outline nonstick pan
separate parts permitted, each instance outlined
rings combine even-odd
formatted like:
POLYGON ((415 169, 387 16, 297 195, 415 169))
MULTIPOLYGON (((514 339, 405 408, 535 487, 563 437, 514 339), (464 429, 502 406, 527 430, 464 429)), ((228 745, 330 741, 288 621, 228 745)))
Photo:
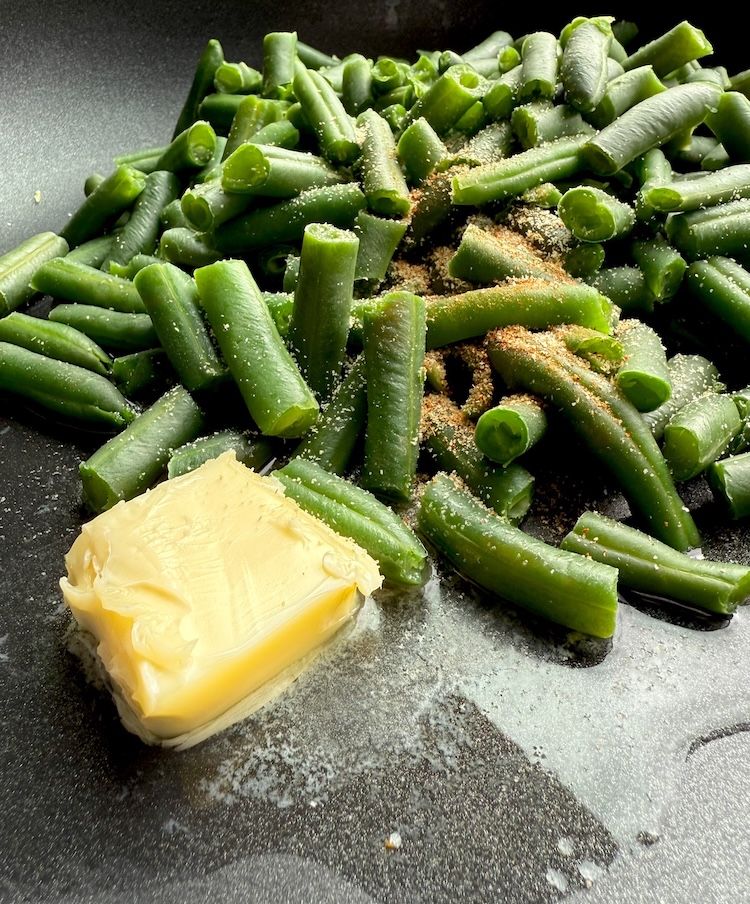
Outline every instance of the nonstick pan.
MULTIPOLYGON (((109 697, 90 683, 65 645, 67 620, 58 586, 64 556, 85 517, 76 467, 102 438, 55 423, 5 398, 0 404, 0 754, 0 902, 23 902, 257 902, 261 904, 491 904, 697 902, 750 902, 750 620, 742 609, 727 623, 626 601, 611 646, 572 638, 482 594, 440 567, 421 590, 386 594, 365 608, 354 630, 272 706, 195 748, 179 753, 147 747, 122 729, 109 697)), ((0 4, 0 251, 35 232, 59 229, 80 202, 85 177, 108 168, 115 154, 167 141, 207 38, 220 38, 227 57, 257 64, 266 31, 296 30, 303 41, 333 54, 412 55, 419 49, 467 49, 498 27, 517 35, 540 28, 556 31, 582 10, 557 6, 548 12, 478 2, 313 2, 302 4, 133 0, 129 3, 7 1, 0 4)), ((557 534, 586 503, 622 515, 624 502, 574 447, 542 465, 540 502, 529 522, 530 530, 557 534)), ((750 536, 745 525, 722 526, 705 486, 697 481, 684 489, 704 533, 706 552, 750 565, 750 536)), ((696 22, 714 43, 717 63, 745 69, 737 26, 717 11, 705 10, 696 22)), ((645 36, 657 36, 681 17, 644 3, 597 11, 635 20, 645 36)))

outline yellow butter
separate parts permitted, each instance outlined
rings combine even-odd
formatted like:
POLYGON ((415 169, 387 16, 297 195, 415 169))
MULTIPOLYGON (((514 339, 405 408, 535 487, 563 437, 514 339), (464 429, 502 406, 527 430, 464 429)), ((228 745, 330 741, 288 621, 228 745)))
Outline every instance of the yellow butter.
POLYGON ((249 714, 287 686, 314 653, 355 615, 363 599, 383 583, 376 562, 362 549, 298 507, 275 478, 256 475, 228 452, 187 474, 165 482, 135 499, 120 503, 85 524, 66 557, 67 576, 60 581, 63 596, 84 636, 90 637, 125 726, 148 742, 186 748, 249 714))

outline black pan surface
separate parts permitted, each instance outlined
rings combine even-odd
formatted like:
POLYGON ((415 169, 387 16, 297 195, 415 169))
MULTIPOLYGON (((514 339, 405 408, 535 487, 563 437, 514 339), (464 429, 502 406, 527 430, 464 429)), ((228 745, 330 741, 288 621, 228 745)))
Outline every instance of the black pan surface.
MULTIPOLYGON (((482 596, 452 576, 436 572, 421 591, 382 597, 365 609, 354 632, 306 673, 282 699, 245 722, 182 754, 148 748, 122 730, 109 700, 88 683, 64 643, 66 619, 58 586, 64 557, 84 518, 76 468, 98 439, 60 426, 3 400, 0 416, 0 902, 257 902, 261 904, 447 904, 453 902, 628 904, 750 901, 750 621, 742 610, 726 626, 624 605, 611 648, 574 640, 482 596)), ((539 27, 555 31, 580 10, 543 15, 479 2, 312 2, 304 5, 218 1, 109 4, 81 1, 0 3, 0 251, 37 231, 59 229, 81 200, 85 176, 109 168, 114 154, 167 141, 206 39, 219 37, 228 57, 259 64, 261 35, 270 30, 297 30, 301 39, 330 53, 411 54, 418 48, 467 49, 497 27, 519 35, 539 27)), ((618 515, 624 503, 574 452, 543 466, 544 503, 530 528, 549 531, 552 515, 565 522, 587 501, 618 515)), ((685 489, 711 554, 750 564, 747 527, 719 528, 712 500, 700 483, 685 489)), ((734 69, 744 68, 732 23, 704 14, 700 25, 734 69)), ((601 11, 632 18, 653 36, 678 20, 643 5, 601 11)))

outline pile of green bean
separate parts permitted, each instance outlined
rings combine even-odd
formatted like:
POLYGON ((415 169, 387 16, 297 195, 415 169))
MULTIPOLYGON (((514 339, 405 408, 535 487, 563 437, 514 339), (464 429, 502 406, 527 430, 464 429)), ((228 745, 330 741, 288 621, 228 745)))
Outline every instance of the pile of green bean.
POLYGON ((417 585, 426 578, 426 542, 466 577, 488 590, 574 630, 606 638, 615 631, 619 589, 630 588, 729 616, 750 594, 750 567, 701 559, 699 530, 681 495, 682 482, 704 478, 731 519, 750 515, 750 388, 728 384, 709 354, 679 349, 661 327, 687 297, 732 336, 750 342, 750 74, 708 63, 713 50, 702 31, 685 20, 654 40, 640 43, 634 25, 599 16, 575 18, 557 34, 540 30, 516 38, 499 29, 468 51, 419 51, 414 59, 327 55, 287 31, 266 34, 259 67, 226 59, 220 41, 208 40, 168 143, 117 156, 109 174, 91 174, 80 207, 59 231, 36 234, 0 257, 0 389, 72 421, 106 427, 113 435, 80 465, 84 502, 96 514, 231 448, 249 467, 272 469, 299 504, 370 550, 389 580, 417 585), (532 536, 522 525, 535 500, 529 450, 544 447, 559 420, 566 420, 623 493, 633 516, 626 525, 587 511, 558 546, 532 536), (43 315, 35 302, 51 298, 43 315))

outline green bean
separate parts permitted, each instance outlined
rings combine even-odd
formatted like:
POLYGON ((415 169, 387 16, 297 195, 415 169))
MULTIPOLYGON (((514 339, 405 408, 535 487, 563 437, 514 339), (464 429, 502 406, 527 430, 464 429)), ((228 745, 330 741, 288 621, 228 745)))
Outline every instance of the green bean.
MULTIPOLYGON (((587 242, 580 242, 573 245, 563 252, 560 262, 567 273, 572 277, 587 281, 593 280, 604 264, 606 253, 604 247, 601 243, 587 242)), ((560 194, 556 197, 552 194, 549 206, 554 207, 559 203, 560 194)), ((533 202, 533 198, 527 198, 527 203, 533 202)), ((600 289, 604 295, 608 293, 600 289)))
POLYGON ((708 465, 705 472, 708 483, 716 500, 720 503, 723 509, 734 519, 746 518, 750 513, 750 452, 746 451, 738 454, 733 454, 715 461, 708 465))
POLYGON ((150 264, 162 262, 162 258, 158 257, 154 254, 136 254, 125 264, 121 264, 110 262, 109 267, 109 272, 113 275, 132 280, 136 274, 150 264))
POLYGON ((714 172, 694 174, 689 177, 676 180, 670 179, 667 184, 651 184, 643 186, 640 191, 644 201, 652 208, 661 212, 682 211, 711 207, 729 201, 750 197, 750 164, 733 164, 714 172))
POLYGON ((60 231, 60 235, 65 239, 71 249, 100 234, 125 211, 129 209, 145 186, 147 175, 127 164, 120 165, 93 191, 89 194, 60 231))
POLYGON ((560 42, 563 48, 562 58, 560 64, 560 75, 566 100, 571 107, 580 112, 589 113, 595 110, 603 98, 609 81, 608 64, 612 35, 611 27, 612 17, 599 16, 590 19, 578 17, 562 32, 560 42))
POLYGON ((227 136, 234 121, 237 111, 247 96, 257 97, 254 95, 232 95, 215 92, 205 96, 198 107, 198 117, 208 122, 218 135, 227 136))
POLYGON ((580 113, 566 104, 555 104, 547 99, 538 99, 515 107, 511 115, 511 126, 523 149, 528 149, 562 137, 578 135, 582 133, 593 134, 594 128, 584 121, 580 113))
POLYGON ((269 32, 264 36, 262 44, 262 94, 267 97, 274 98, 284 98, 289 93, 295 74, 295 64, 297 57, 297 32, 269 32))
POLYGON ((560 549, 526 533, 490 511, 466 489, 445 474, 438 474, 428 485, 421 498, 418 516, 418 528, 427 539, 457 570, 487 591, 573 630, 604 638, 611 637, 615 630, 618 601, 616 569, 560 549))
POLYGON ((56 359, 16 344, 0 341, 0 390, 29 401, 61 417, 68 422, 72 421, 112 429, 120 429, 135 416, 135 412, 122 394, 108 378, 94 371, 70 362, 56 359))
POLYGON ((615 374, 616 384, 625 397, 640 411, 651 411, 668 400, 671 394, 671 382, 665 347, 655 329, 643 321, 632 319, 619 320, 616 335, 622 345, 623 359, 615 374))
POLYGON ((541 98, 553 99, 557 90, 561 52, 558 40, 552 33, 544 31, 536 31, 527 35, 523 40, 521 47, 521 78, 518 96, 521 102, 541 98))
POLYGON ((253 470, 261 471, 273 458, 275 449, 272 442, 265 438, 259 437, 237 429, 229 428, 198 437, 172 450, 167 463, 167 477, 171 479, 194 470, 207 461, 211 460, 228 451, 234 451, 237 460, 253 470))
POLYGON ((425 119, 439 136, 445 135, 477 101, 482 99, 485 82, 471 66, 463 64, 449 67, 411 107, 408 115, 409 123, 421 118, 425 119))
POLYGON ((718 109, 706 118, 706 124, 722 145, 732 163, 750 163, 750 99, 740 92, 734 91, 724 91, 721 96, 718 109))
POLYGON ((636 265, 623 264, 600 268, 590 279, 590 284, 613 304, 628 316, 637 313, 651 313, 654 309, 655 296, 648 284, 644 272, 636 265))
POLYGON ((306 225, 318 222, 330 223, 341 228, 351 228, 358 213, 366 204, 364 195, 357 183, 342 183, 342 184, 309 189, 295 197, 266 207, 254 209, 219 225, 213 233, 212 243, 217 250, 230 255, 242 254, 267 246, 284 242, 301 240, 306 225))
POLYGON ((622 363, 624 354, 623 345, 616 336, 607 334, 585 327, 569 325, 562 333, 561 337, 567 349, 585 360, 591 368, 599 373, 611 375, 616 368, 622 363))
POLYGON ((750 198, 743 198, 701 209, 691 210, 670 216, 666 221, 665 228, 667 237, 677 249, 690 261, 717 256, 740 257, 747 254, 747 250, 750 239, 750 198))
POLYGON ((169 171, 175 173, 183 173, 197 170, 204 166, 213 158, 216 148, 217 137, 213 126, 204 120, 196 120, 182 132, 178 134, 160 156, 155 165, 155 169, 169 171))
POLYGON ((321 69, 335 66, 339 62, 338 58, 322 51, 298 39, 296 45, 296 51, 299 58, 308 68, 315 69, 321 69))
POLYGON ((454 204, 480 206, 488 202, 508 199, 544 182, 572 178, 585 166, 580 152, 589 139, 583 132, 576 136, 559 138, 539 147, 530 148, 503 160, 478 166, 465 173, 459 173, 452 179, 452 199, 454 204))
POLYGON ((717 109, 722 91, 711 83, 697 82, 677 85, 663 92, 648 97, 631 107, 589 139, 582 149, 582 153, 587 163, 600 175, 612 175, 652 148, 661 146, 676 136, 695 127, 705 120, 709 112, 717 109))
POLYGON ((172 137, 176 137, 198 119, 198 112, 200 103, 213 89, 216 70, 224 61, 224 54, 222 44, 217 39, 209 39, 198 61, 188 93, 175 124, 172 137))
POLYGON ((52 308, 48 316, 50 320, 61 323, 66 323, 82 332, 104 348, 115 351, 137 351, 158 346, 158 338, 149 314, 119 311, 94 305, 73 303, 61 303, 52 308))
POLYGON ((483 105, 488 115, 495 120, 502 120, 509 117, 519 98, 522 74, 522 64, 520 63, 502 74, 489 85, 482 98, 483 105))
POLYGON ((204 415, 188 391, 179 384, 171 388, 132 420, 125 429, 109 440, 78 466, 83 486, 83 503, 94 513, 105 511, 121 500, 131 499, 151 486, 163 473, 173 449, 198 436, 204 425, 204 415))
POLYGON ((384 577, 395 582, 418 585, 424 583, 427 554, 425 548, 413 532, 398 515, 369 492, 327 471, 315 462, 301 458, 295 458, 274 473, 275 477, 282 482, 285 494, 293 499, 305 510, 326 523, 338 533, 352 539, 376 560, 384 577))
POLYGON ((182 383, 190 392, 211 389, 223 382, 228 376, 227 368, 220 359, 206 327, 194 280, 176 265, 165 262, 147 266, 135 276, 134 283, 154 326, 159 340, 182 383))
POLYGON ((741 565, 690 556, 676 550, 637 529, 595 512, 586 512, 579 517, 573 528, 561 541, 560 548, 617 568, 619 586, 662 598, 682 602, 715 613, 732 614, 750 593, 750 569, 741 565))
POLYGON ((210 178, 201 183, 195 184, 185 190, 181 197, 181 208, 189 223, 194 229, 207 233, 215 230, 223 223, 237 218, 252 206, 253 196, 242 193, 224 191, 220 166, 210 178))
POLYGON ((600 129, 614 121, 620 115, 641 101, 667 90, 667 86, 658 78, 651 65, 644 65, 626 71, 607 82, 605 93, 596 108, 587 114, 587 118, 595 127, 600 129))
POLYGON ((323 408, 317 421, 305 435, 292 453, 292 457, 300 457, 316 462, 327 471, 343 476, 349 467, 357 444, 363 434, 367 409, 366 378, 364 356, 361 352, 334 391, 329 403, 323 408))
POLYGON ((365 312, 363 337, 367 382, 367 422, 365 431, 363 468, 360 480, 362 486, 380 496, 399 501, 408 500, 414 483, 419 448, 418 435, 424 376, 422 368, 425 350, 425 304, 423 299, 408 292, 400 291, 386 294, 378 305, 365 312))
POLYGON ((0 318, 20 307, 33 298, 36 291, 31 284, 33 277, 41 266, 50 260, 68 253, 68 245, 64 239, 52 232, 41 232, 26 239, 13 249, 0 256, 0 318))
POLYGON ((340 229, 328 224, 310 224, 305 229, 301 247, 299 273, 294 295, 294 301, 288 341, 304 378, 320 402, 326 402, 341 378, 347 344, 359 240, 353 231, 340 229))
POLYGON ((477 447, 474 437, 474 424, 458 405, 440 392, 426 394, 423 402, 420 429, 421 441, 434 460, 438 469, 458 476, 485 505, 512 523, 520 523, 531 508, 535 485, 535 478, 526 468, 514 461, 503 467, 488 458, 477 447))
MULTIPOLYGON (((511 124, 507 121, 501 122, 491 121, 481 129, 456 151, 452 152, 450 160, 452 164, 466 164, 473 166, 495 162, 509 156, 512 152, 515 138, 511 124)), ((443 169, 447 164, 443 161, 438 169, 443 169)))
POLYGON ((356 116, 373 103, 372 61, 368 59, 358 52, 346 57, 343 62, 342 79, 342 100, 345 110, 352 116, 356 116))
POLYGON ((65 255, 68 260, 75 261, 99 269, 108 255, 120 229, 113 229, 112 232, 97 236, 82 243, 65 255))
POLYGON ((707 40, 703 32, 686 21, 682 21, 663 34, 629 54, 623 64, 626 70, 645 65, 652 65, 658 77, 665 77, 687 63, 699 59, 714 52, 712 46, 707 40))
POLYGON ((676 412, 686 405, 689 401, 706 393, 721 392, 726 388, 719 378, 719 374, 715 365, 702 355, 695 354, 675 353, 668 361, 672 391, 669 399, 652 411, 643 413, 644 419, 655 438, 661 440, 665 426, 676 412))
POLYGON ((633 229, 636 220, 635 211, 632 205, 621 200, 595 185, 578 185, 565 191, 558 206, 558 213, 563 222, 575 237, 581 241, 602 242, 628 235, 633 229))
POLYGON ((227 157, 245 142, 252 139, 265 127, 276 122, 283 121, 289 107, 289 102, 266 98, 252 94, 243 98, 237 106, 232 119, 223 153, 223 158, 227 157))
POLYGON ((259 92, 262 88, 263 78, 262 73, 255 68, 248 65, 243 61, 237 62, 223 62, 216 69, 214 77, 214 89, 218 92, 233 94, 250 94, 259 92))
POLYGON ((725 393, 703 394, 686 404, 675 413, 664 428, 662 450, 676 481, 683 481, 691 479, 704 471, 708 465, 725 453, 741 427, 741 419, 733 398, 725 393))
POLYGON ((168 262, 188 268, 203 266, 221 259, 222 255, 209 245, 204 235, 188 227, 176 227, 164 229, 159 241, 158 256, 168 262))
POLYGON ((514 230, 500 226, 485 228, 474 222, 469 222, 463 232, 457 248, 447 265, 447 271, 450 276, 470 282, 488 284, 509 278, 560 279, 559 270, 542 257, 533 246, 514 230))
POLYGON ((362 150, 359 165, 364 193, 371 211, 380 215, 395 218, 401 218, 409 212, 411 205, 409 190, 397 156, 397 146, 393 133, 387 123, 372 109, 367 109, 361 113, 357 119, 357 126, 362 132, 362 150))
POLYGON ((653 535, 677 549, 685 550, 700 546, 700 536, 691 515, 682 502, 660 449, 641 414, 613 385, 606 377, 595 372, 581 360, 567 351, 563 343, 551 333, 533 333, 521 327, 514 326, 494 331, 487 338, 490 361, 511 389, 519 388, 540 395, 563 413, 590 450, 614 475, 632 509, 637 512, 653 535))
POLYGON ((668 243, 662 234, 658 233, 651 239, 635 240, 631 246, 631 253, 634 261, 643 273, 647 285, 653 294, 655 300, 660 302, 672 298, 680 287, 687 269, 687 262, 672 245, 668 243))
POLYGON ((227 259, 196 269, 194 275, 200 299, 225 362, 241 393, 251 417, 262 433, 272 436, 295 437, 302 435, 317 420, 318 404, 278 332, 258 286, 244 261, 227 259))
POLYGON ((427 306, 427 347, 435 348, 485 334, 493 328, 521 323, 531 329, 541 329, 563 323, 576 323, 606 332, 611 332, 612 307, 609 300, 594 288, 582 283, 529 278, 467 291, 456 295, 435 296, 427 306))
POLYGON ((178 383, 177 377, 172 368, 163 348, 145 348, 145 349, 124 353, 114 358, 112 364, 112 378, 122 393, 129 398, 134 398, 147 392, 151 393, 178 383))
POLYGON ((289 119, 279 119, 260 128, 249 141, 255 144, 281 148, 296 149, 299 144, 300 138, 300 132, 289 119))
POLYGON ((118 231, 113 243, 101 266, 105 270, 109 270, 111 263, 125 264, 137 254, 152 254, 156 249, 161 231, 161 214, 166 205, 178 199, 181 188, 180 181, 175 174, 166 170, 157 169, 146 176, 146 180, 143 190, 135 201, 131 215, 122 228, 118 231))
MULTIPOLYGON (((116 167, 126 163, 131 165, 145 173, 153 171, 156 167, 156 163, 169 145, 169 144, 143 148, 136 151, 120 154, 113 158, 113 162, 116 167)), ((91 184, 92 188, 101 183, 105 177, 100 174, 92 174, 86 181, 87 184, 91 184)), ((85 189, 85 193, 89 195, 90 191, 85 189)))
POLYGON ((715 256, 704 260, 695 261, 688 266, 686 277, 686 284, 693 296, 704 306, 724 322, 732 331, 746 341, 750 341, 750 273, 732 258, 719 256, 715 256))
POLYGON ((133 313, 142 313, 145 309, 132 281, 128 280, 64 257, 57 257, 49 260, 36 270, 30 282, 35 291, 45 293, 55 298, 117 311, 133 313))
POLYGON ((84 334, 66 324, 53 322, 46 318, 32 316, 19 311, 15 311, 0 319, 0 341, 20 346, 43 355, 88 369, 104 376, 108 376, 112 369, 111 358, 100 346, 84 334))
POLYGON ((240 146, 223 161, 221 173, 221 184, 225 192, 281 198, 293 197, 308 189, 347 182, 347 177, 334 168, 322 158, 307 152, 246 142, 240 146))
POLYGON ((309 70, 301 64, 297 64, 293 82, 295 95, 301 106, 306 118, 316 135, 320 154, 334 164, 348 165, 352 163, 360 156, 360 148, 352 119, 345 109, 341 100, 326 79, 315 70, 309 70))
POLYGON ((527 451, 540 440, 547 430, 547 417, 542 403, 536 397, 526 394, 508 395, 497 405, 484 412, 477 420, 474 433, 474 440, 479 450, 493 461, 505 466, 527 451))
POLYGON ((354 221, 353 230, 359 240, 359 248, 356 265, 355 280, 379 284, 385 277, 389 266, 400 243, 406 232, 408 224, 406 220, 397 220, 378 216, 367 210, 360 210, 354 221))

